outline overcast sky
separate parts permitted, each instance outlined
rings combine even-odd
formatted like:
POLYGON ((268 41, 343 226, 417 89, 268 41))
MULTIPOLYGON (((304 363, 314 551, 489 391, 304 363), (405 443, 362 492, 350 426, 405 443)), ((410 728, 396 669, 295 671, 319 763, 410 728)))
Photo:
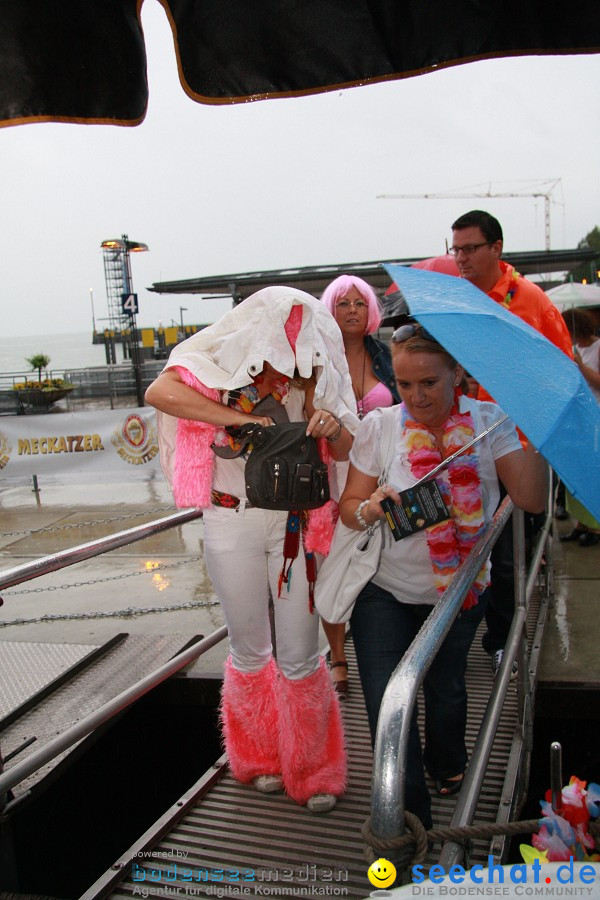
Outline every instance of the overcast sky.
POLYGON ((506 251, 544 248, 544 199, 538 198, 422 200, 381 200, 376 195, 491 191, 495 193, 547 193, 553 179, 561 179, 551 192, 551 248, 574 247, 600 220, 598 185, 600 153, 600 56, 525 57, 475 63, 405 80, 308 97, 224 106, 204 106, 188 99, 178 81, 170 27, 157 0, 145 0, 142 17, 147 45, 150 97, 145 123, 135 128, 42 123, 1 129, 0 293, 4 336, 91 331, 92 303, 99 326, 107 308, 100 241, 123 235, 149 245, 150 252, 132 257, 133 285, 139 296, 139 326, 179 321, 181 305, 186 323, 211 321, 230 305, 192 296, 158 296, 145 290, 152 282, 266 269, 442 254, 454 218, 471 208, 486 208, 503 222, 506 251))

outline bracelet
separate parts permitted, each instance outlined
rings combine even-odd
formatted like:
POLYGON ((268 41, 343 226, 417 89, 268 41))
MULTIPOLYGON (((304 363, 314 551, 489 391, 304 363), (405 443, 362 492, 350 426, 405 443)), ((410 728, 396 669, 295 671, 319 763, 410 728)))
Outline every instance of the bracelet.
POLYGON ((362 509, 369 503, 369 499, 364 499, 358 506, 354 513, 354 515, 358 522, 365 531, 370 535, 372 535, 375 527, 375 523, 369 525, 364 518, 362 514, 362 509))
POLYGON ((331 443, 338 441, 341 435, 343 426, 340 420, 337 416, 333 416, 338 424, 338 430, 335 434, 330 436, 325 439, 331 443))

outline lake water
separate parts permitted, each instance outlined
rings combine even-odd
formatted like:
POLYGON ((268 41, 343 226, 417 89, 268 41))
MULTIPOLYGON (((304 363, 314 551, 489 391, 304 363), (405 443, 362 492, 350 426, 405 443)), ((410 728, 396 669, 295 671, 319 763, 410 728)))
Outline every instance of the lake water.
MULTIPOLYGON (((92 344, 91 332, 78 333, 8 337, 0 337, 0 373, 28 373, 32 370, 25 359, 42 353, 50 358, 48 371, 107 365, 104 344, 92 344)), ((121 362, 123 358, 121 345, 116 344, 117 362, 121 362)))

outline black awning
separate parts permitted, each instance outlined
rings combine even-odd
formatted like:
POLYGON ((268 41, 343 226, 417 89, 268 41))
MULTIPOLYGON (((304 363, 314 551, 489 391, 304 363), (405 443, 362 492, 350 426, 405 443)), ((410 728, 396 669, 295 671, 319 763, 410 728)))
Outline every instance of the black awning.
MULTIPOLYGON (((417 75, 448 66, 488 58, 521 55, 593 53, 600 51, 600 19, 596 0, 573 0, 569 3, 543 3, 538 0, 455 0, 450 6, 446 0, 220 0, 161 0, 172 26, 182 85, 189 97, 204 103, 228 103, 253 99, 292 96, 417 75)), ((99 122, 126 125, 136 125, 144 118, 148 97, 145 47, 138 12, 139 0, 0 0, 0 125, 37 121, 99 122)))

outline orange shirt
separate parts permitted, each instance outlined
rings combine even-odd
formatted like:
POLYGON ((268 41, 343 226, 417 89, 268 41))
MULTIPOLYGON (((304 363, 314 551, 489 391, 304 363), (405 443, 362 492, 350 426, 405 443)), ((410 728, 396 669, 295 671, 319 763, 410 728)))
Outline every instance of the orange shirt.
MULTIPOLYGON (((512 265, 500 260, 501 276, 492 289, 488 292, 488 296, 505 307, 543 335, 569 357, 573 358, 571 338, 562 316, 546 295, 543 290, 517 273, 512 265)), ((480 385, 478 393, 478 400, 493 400, 490 394, 480 385)), ((524 444, 524 437, 519 430, 519 436, 524 444)))

